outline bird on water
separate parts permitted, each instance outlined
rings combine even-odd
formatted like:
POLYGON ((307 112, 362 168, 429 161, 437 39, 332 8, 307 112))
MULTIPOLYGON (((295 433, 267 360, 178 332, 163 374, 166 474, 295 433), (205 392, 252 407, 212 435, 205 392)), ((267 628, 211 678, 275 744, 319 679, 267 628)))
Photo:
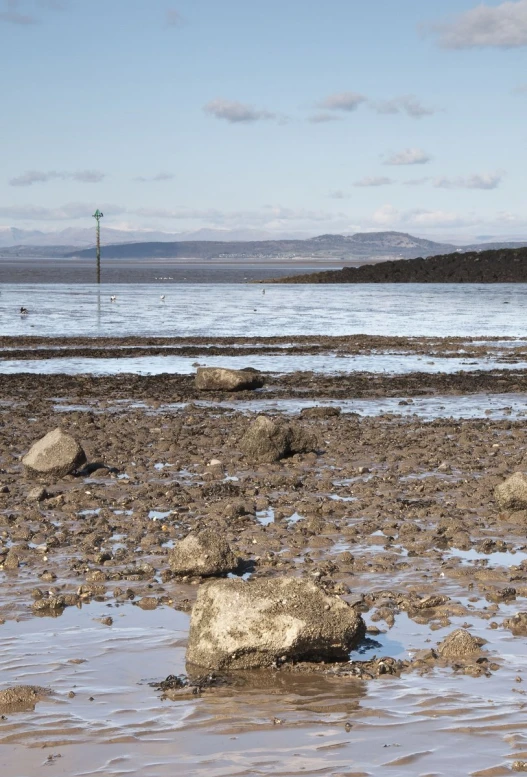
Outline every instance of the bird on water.
POLYGON ((28 309, 22 306, 20 309, 20 314, 23 315, 27 315, 28 313, 28 309))

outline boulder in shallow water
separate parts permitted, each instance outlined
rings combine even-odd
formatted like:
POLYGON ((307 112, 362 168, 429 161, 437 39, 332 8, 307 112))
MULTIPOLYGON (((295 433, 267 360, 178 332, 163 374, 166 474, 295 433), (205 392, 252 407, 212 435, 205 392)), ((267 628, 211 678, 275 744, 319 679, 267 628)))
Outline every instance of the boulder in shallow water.
POLYGON ((178 575, 213 576, 221 576, 233 571, 238 567, 239 561, 226 541, 217 532, 210 530, 205 530, 197 534, 190 534, 182 540, 169 552, 169 564, 172 571, 178 575))
POLYGON ((439 645, 437 651, 441 658, 448 660, 461 660, 472 657, 474 654, 479 652, 484 640, 473 636, 466 629, 457 629, 446 637, 439 645))
POLYGON ((250 370, 237 370, 225 368, 203 367, 197 370, 195 381, 195 385, 197 389, 205 391, 231 391, 252 390, 260 388, 264 385, 264 379, 258 372, 250 370))
POLYGON ((341 598, 327 595, 312 582, 294 578, 273 578, 246 582, 238 579, 210 582, 201 586, 192 613, 187 654, 187 662, 214 670, 267 668, 281 662, 295 660, 318 661, 347 661, 350 651, 363 637, 366 630, 361 616, 341 598))
POLYGON ((495 488, 495 497, 499 507, 505 510, 519 511, 527 509, 527 477, 522 473, 516 472, 495 488))
POLYGON ((86 463, 86 456, 84 450, 74 437, 57 428, 46 435, 32 446, 29 452, 23 457, 22 462, 26 471, 30 476, 39 477, 61 478, 73 472, 86 463))
POLYGON ((251 423, 240 442, 241 449, 246 456, 254 461, 271 463, 298 453, 307 453, 317 449, 317 440, 315 436, 300 425, 295 423, 290 424, 279 421, 275 421, 265 416, 260 416, 251 423))

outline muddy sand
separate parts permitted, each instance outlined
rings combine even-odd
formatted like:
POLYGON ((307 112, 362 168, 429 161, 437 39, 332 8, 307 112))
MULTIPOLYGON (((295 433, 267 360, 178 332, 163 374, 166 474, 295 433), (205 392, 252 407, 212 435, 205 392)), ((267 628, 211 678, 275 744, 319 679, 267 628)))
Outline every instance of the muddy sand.
MULTIPOLYGON (((131 376, 9 375, 1 377, 0 428, 0 766, 5 777, 34 776, 45 764, 53 775, 172 775, 284 775, 471 775, 489 777, 527 770, 525 719, 526 637, 527 611, 527 510, 499 507, 493 490, 514 472, 527 472, 527 436, 522 418, 477 414, 472 418, 438 417, 425 421, 407 411, 416 397, 521 396, 527 389, 525 370, 481 373, 329 376, 311 373, 267 374, 263 389, 233 393, 196 390, 192 376, 131 376), (185 536, 205 530, 225 539, 240 563, 231 576, 263 581, 283 576, 308 580, 350 604, 366 623, 366 636, 345 662, 286 661, 263 671, 202 672, 184 664, 190 614, 203 578, 171 571, 170 552, 185 536), (269 408, 264 414, 279 425, 293 420, 315 441, 314 450, 271 463, 249 461, 241 444, 261 398, 303 401, 293 416, 269 408), (20 462, 34 442, 58 426, 81 442, 88 464, 59 480, 30 478, 20 462), (380 402, 378 414, 337 413, 336 404, 361 397, 380 402), (402 412, 382 413, 382 401, 396 398, 402 412)), ((475 358, 503 345, 455 340, 407 341, 355 337, 295 339, 297 349, 418 349, 425 354, 465 352, 475 358)), ((63 355, 65 343, 81 351, 89 346, 116 357, 115 346, 161 346, 162 341, 44 341, 63 355)), ((0 348, 17 348, 28 358, 40 359, 39 340, 3 338, 0 348)), ((207 342, 169 343, 199 357, 207 342)), ((278 342, 255 341, 244 345, 272 350, 278 342)), ((223 354, 240 343, 218 340, 223 354)), ((521 345, 506 352, 520 357, 521 345)))

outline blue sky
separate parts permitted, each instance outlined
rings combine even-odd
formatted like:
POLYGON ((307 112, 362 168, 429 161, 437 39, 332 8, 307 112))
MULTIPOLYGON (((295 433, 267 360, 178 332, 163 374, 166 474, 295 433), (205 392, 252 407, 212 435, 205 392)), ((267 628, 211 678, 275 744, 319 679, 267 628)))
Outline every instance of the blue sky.
POLYGON ((125 0, 0 0, 0 57, 2 80, 0 127, 3 156, 0 177, 0 225, 50 230, 88 226, 95 205, 105 210, 105 226, 186 231, 203 228, 264 230, 277 234, 396 229, 416 234, 464 238, 502 235, 527 237, 527 193, 524 162, 527 134, 527 0, 477 3, 472 0, 125 0))

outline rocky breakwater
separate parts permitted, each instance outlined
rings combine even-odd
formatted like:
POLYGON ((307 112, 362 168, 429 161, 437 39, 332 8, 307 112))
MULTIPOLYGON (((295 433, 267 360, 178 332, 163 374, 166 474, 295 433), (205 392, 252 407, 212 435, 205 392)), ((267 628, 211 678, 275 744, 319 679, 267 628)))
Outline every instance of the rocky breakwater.
POLYGON ((187 655, 188 664, 213 670, 270 668, 291 661, 348 661, 350 651, 364 636, 365 626, 361 616, 340 597, 326 594, 312 582, 284 577, 246 582, 234 579, 210 582, 201 586, 192 612, 187 655))

